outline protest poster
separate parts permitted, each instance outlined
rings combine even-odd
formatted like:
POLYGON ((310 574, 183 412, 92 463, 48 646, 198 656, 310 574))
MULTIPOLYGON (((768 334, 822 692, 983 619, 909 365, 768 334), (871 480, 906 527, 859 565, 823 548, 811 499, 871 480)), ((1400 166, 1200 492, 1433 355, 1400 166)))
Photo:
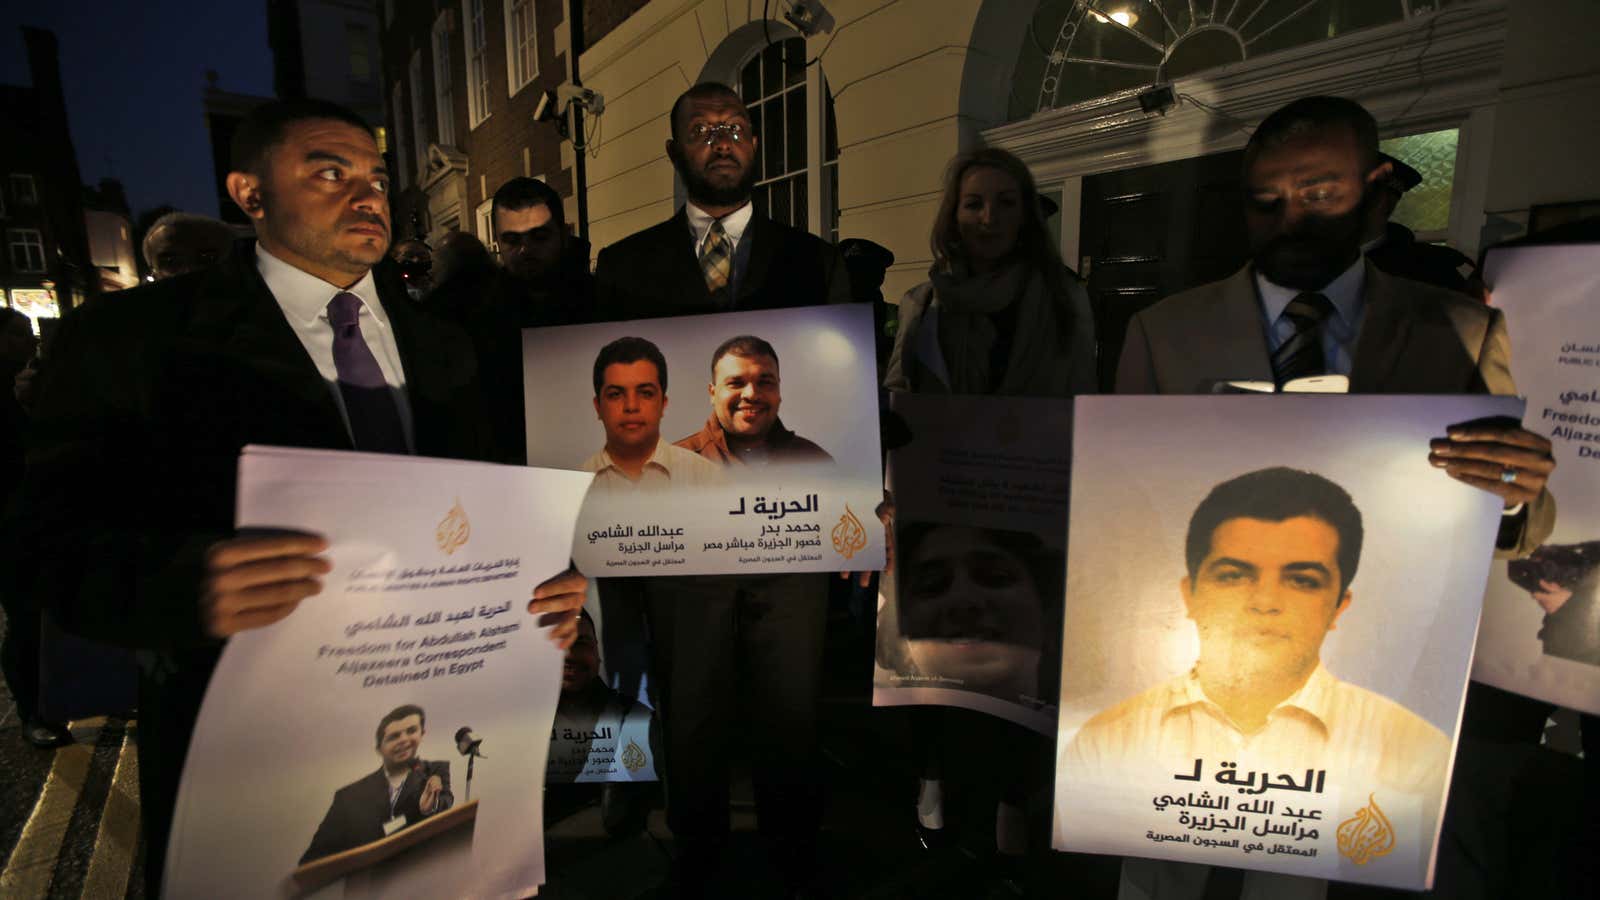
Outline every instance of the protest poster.
POLYGON ((874 674, 873 705, 946 705, 992 714, 1047 735, 1055 734, 1061 607, 1064 586, 1071 441, 1071 400, 895 394, 890 404, 909 430, 910 441, 890 454, 889 472, 896 508, 897 569, 881 578, 874 674))
POLYGON ((566 569, 572 530, 590 477, 586 474, 399 456, 247 446, 239 462, 237 525, 242 529, 290 528, 320 533, 330 541, 324 589, 278 623, 230 638, 208 688, 186 759, 165 871, 165 897, 523 897, 544 882, 541 786, 564 656, 526 609, 534 586, 566 569))
POLYGON ((1496 247, 1487 254, 1485 272, 1495 305, 1504 310, 1511 339, 1512 376, 1528 404, 1523 427, 1549 437, 1557 466, 1546 487, 1556 499, 1558 514, 1552 535, 1526 559, 1497 561, 1491 571, 1472 678, 1511 691, 1593 714, 1600 714, 1600 319, 1595 312, 1600 293, 1600 244, 1496 247))
POLYGON ((1501 518, 1501 500, 1449 477, 1428 463, 1429 441, 1456 423, 1523 412, 1519 398, 1488 396, 1282 396, 1089 397, 1076 400, 1071 522, 1057 753, 1054 846, 1060 849, 1230 866, 1415 890, 1430 886, 1483 591, 1501 518))
POLYGON ((885 533, 874 512, 882 499, 875 360, 870 306, 842 305, 743 312, 525 330, 523 335, 528 461, 531 465, 589 471, 596 475, 574 539, 573 555, 581 571, 599 577, 866 570, 883 568, 885 533))
MULTIPOLYGON (((602 642, 592 614, 586 608, 580 618, 578 635, 566 653, 562 669, 560 696, 552 728, 545 784, 647 781, 659 780, 656 771, 657 728, 653 710, 640 700, 624 696, 605 681, 600 653, 602 642)), ((598 606, 598 598, 592 596, 593 605, 598 606)))

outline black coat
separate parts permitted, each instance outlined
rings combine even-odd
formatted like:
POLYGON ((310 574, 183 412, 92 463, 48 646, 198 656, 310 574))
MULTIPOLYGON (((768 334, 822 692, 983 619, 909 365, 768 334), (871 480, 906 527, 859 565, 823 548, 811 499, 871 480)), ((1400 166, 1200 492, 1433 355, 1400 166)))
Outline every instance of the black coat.
MULTIPOLYGON (((602 249, 596 267, 596 311, 599 322, 724 312, 714 304, 699 266, 685 210, 681 207, 672 218, 602 249)), ((848 272, 837 248, 808 233, 773 221, 758 213, 753 216, 740 241, 752 241, 732 309, 743 310, 809 306, 851 301, 848 272)))
POLYGON ((412 825, 431 815, 448 810, 453 804, 448 761, 419 761, 404 781, 391 811, 388 779, 382 768, 337 791, 308 848, 299 860, 303 864, 385 838, 384 823, 395 817, 404 817, 406 825, 412 825), (420 808, 420 799, 428 778, 435 775, 441 777, 443 788, 432 812, 424 814, 420 808))
MULTIPOLYGON (((18 576, 67 628, 92 639, 141 650, 140 710, 141 786, 152 873, 159 872, 177 786, 195 717, 223 643, 205 635, 197 613, 206 547, 232 534, 238 453, 248 443, 349 450, 352 446, 331 391, 257 272, 253 240, 244 240, 223 264, 207 271, 97 298, 65 317, 40 374, 22 502, 27 569, 18 576)), ((470 345, 460 331, 413 308, 390 264, 380 264, 374 275, 404 369, 418 455, 475 459, 489 456, 470 345)))

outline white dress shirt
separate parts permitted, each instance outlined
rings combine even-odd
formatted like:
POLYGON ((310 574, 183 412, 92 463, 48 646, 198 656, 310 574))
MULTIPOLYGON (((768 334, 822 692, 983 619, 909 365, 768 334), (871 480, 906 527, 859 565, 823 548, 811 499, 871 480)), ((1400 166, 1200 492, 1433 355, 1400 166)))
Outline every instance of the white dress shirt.
POLYGON ((731 275, 728 289, 731 297, 738 297, 738 286, 744 273, 749 255, 749 246, 741 239, 753 216, 753 203, 747 202, 741 208, 717 220, 691 203, 686 203, 685 210, 692 236, 697 261, 713 222, 720 221, 724 232, 731 244, 731 275))
POLYGON ((345 290, 277 258, 258 244, 256 248, 258 270, 288 322, 326 382, 349 432, 350 428, 333 356, 333 331, 328 319, 327 306, 338 293, 349 291, 362 300, 358 323, 363 338, 374 357, 394 397, 408 446, 414 449, 413 423, 405 388, 406 381, 392 329, 378 297, 375 282, 370 271, 354 285, 345 290))
MULTIPOLYGON (((1350 376, 1353 365, 1353 351, 1364 311, 1363 293, 1365 282, 1365 256, 1361 256, 1346 270, 1318 291, 1331 302, 1335 312, 1324 323, 1322 344, 1325 364, 1325 374, 1350 376)), ((1269 353, 1273 353, 1294 334, 1295 326, 1283 313, 1288 304, 1303 291, 1275 284, 1256 270, 1254 277, 1258 291, 1269 353)))
POLYGON ((722 467, 688 450, 659 439, 657 446, 645 463, 638 479, 632 478, 617 465, 607 450, 603 448, 584 462, 582 466, 583 471, 595 473, 594 485, 605 491, 660 490, 675 486, 684 487, 719 483, 722 479, 722 467))

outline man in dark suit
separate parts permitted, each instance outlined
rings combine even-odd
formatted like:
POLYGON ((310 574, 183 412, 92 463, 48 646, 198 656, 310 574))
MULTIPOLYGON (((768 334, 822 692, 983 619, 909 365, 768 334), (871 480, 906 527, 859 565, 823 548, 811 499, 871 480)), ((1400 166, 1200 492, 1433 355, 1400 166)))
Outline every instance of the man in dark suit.
MULTIPOLYGON (((788 888, 801 890, 811 878, 821 806, 818 788, 816 710, 827 599, 826 576, 805 574, 612 580, 602 584, 603 617, 609 637, 644 608, 653 644, 653 671, 663 717, 668 820, 678 842, 677 887, 683 896, 699 896, 710 878, 729 828, 730 749, 742 734, 751 751, 759 825, 788 888)), ((757 146, 749 115, 738 94, 723 84, 703 83, 690 88, 673 104, 667 152, 687 188, 688 204, 667 221, 601 250, 596 275, 597 308, 602 319, 619 320, 849 302, 849 275, 837 250, 819 239, 754 212, 750 200, 757 146)), ((627 651, 608 641, 607 657, 615 663, 627 651)))
MULTIPOLYGON (((1306 376, 1343 375, 1353 393, 1516 393, 1509 371, 1509 342, 1502 313, 1452 291, 1389 276, 1362 256, 1361 241, 1365 221, 1391 165, 1379 157, 1376 121, 1358 103, 1333 96, 1300 99, 1269 115, 1254 132, 1245 151, 1246 216, 1254 258, 1231 278, 1184 291, 1138 313, 1130 323, 1116 382, 1118 393, 1203 393, 1228 380, 1265 381, 1280 386, 1306 376)), ((1496 494, 1506 504, 1496 554, 1526 554, 1550 534, 1556 510, 1545 484, 1555 465, 1548 439, 1513 424, 1464 423, 1431 442, 1429 461, 1453 478, 1496 494)), ((1206 866, 1128 859, 1123 868, 1122 898, 1196 898, 1204 892, 1206 866)), ((1251 871, 1245 889, 1282 897, 1322 897, 1325 882, 1251 871)))
POLYGON ((382 761, 380 769, 337 791, 309 846, 300 859, 302 864, 373 842, 453 806, 448 762, 421 760, 420 742, 425 735, 426 713, 421 707, 406 703, 382 717, 375 735, 375 748, 382 761))
MULTIPOLYGON (((389 241, 388 179, 375 140, 363 121, 342 107, 317 100, 263 104, 236 131, 227 190, 255 224, 256 239, 238 242, 228 260, 216 268, 91 301, 64 320, 40 380, 24 490, 32 587, 69 631, 141 651, 139 723, 141 798, 151 895, 156 896, 180 773, 199 706, 225 639, 279 621, 322 587, 324 538, 302 533, 237 533, 232 529, 239 449, 253 443, 475 459, 490 455, 478 408, 471 346, 457 330, 421 317, 384 257, 389 241)), ((529 613, 559 613, 553 640, 570 643, 586 583, 573 572, 536 587, 529 613)))

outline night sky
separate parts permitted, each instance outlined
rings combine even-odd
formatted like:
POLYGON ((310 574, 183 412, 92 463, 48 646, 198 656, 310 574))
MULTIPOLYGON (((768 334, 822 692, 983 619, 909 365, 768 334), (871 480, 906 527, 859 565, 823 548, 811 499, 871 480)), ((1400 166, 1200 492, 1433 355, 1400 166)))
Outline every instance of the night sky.
POLYGON ((20 26, 44 27, 56 33, 71 132, 83 181, 93 186, 101 177, 116 176, 124 183, 134 213, 165 203, 214 217, 219 212, 212 191, 212 165, 201 103, 207 68, 217 70, 223 91, 271 95, 272 71, 263 0, 176 0, 147 4, 95 0, 9 1, 0 15, 0 84, 31 84, 20 26))

